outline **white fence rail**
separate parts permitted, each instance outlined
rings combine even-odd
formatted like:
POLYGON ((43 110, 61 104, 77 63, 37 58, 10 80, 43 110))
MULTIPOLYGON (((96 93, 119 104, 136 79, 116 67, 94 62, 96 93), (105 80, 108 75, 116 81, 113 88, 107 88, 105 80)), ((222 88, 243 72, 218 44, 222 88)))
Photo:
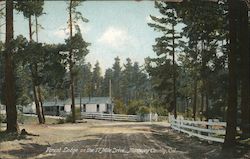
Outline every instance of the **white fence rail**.
POLYGON ((220 122, 216 119, 210 119, 208 122, 204 121, 194 121, 184 120, 184 118, 182 117, 177 117, 177 119, 173 118, 175 117, 171 115, 169 115, 169 123, 171 124, 171 128, 180 132, 186 133, 190 135, 191 136, 195 136, 202 139, 210 141, 219 142, 223 143, 224 142, 224 138, 225 132, 226 122, 220 122))
POLYGON ((158 115, 156 114, 148 114, 141 116, 143 115, 133 115, 117 114, 113 114, 97 113, 90 113, 82 112, 81 115, 83 118, 92 119, 108 120, 119 121, 157 121, 158 119, 158 115))
POLYGON ((116 114, 112 114, 96 113, 81 113, 81 114, 83 118, 92 119, 108 120, 121 121, 140 121, 140 116, 136 115, 128 115, 116 114))

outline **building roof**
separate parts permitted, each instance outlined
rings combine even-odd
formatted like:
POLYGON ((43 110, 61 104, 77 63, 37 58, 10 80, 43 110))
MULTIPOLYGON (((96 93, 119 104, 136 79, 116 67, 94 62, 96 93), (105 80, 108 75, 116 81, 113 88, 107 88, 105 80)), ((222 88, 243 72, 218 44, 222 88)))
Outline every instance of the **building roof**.
MULTIPOLYGON (((84 104, 111 104, 112 102, 111 103, 111 98, 109 97, 84 97, 82 98, 81 99, 81 103, 84 104)), ((70 98, 66 100, 60 100, 48 101, 44 101, 43 104, 44 107, 54 106, 58 106, 71 105, 71 98, 70 98)), ((75 99, 75 104, 78 105, 80 104, 80 98, 78 97, 76 98, 75 99)))
MULTIPOLYGON (((82 99, 81 97, 81 103, 84 104, 111 104, 112 102, 111 103, 111 98, 109 97, 89 97, 91 98, 87 97, 83 97, 82 99)), ((80 98, 75 98, 75 102, 76 104, 80 104, 80 98)), ((69 103, 71 103, 71 99, 69 99, 69 103)))

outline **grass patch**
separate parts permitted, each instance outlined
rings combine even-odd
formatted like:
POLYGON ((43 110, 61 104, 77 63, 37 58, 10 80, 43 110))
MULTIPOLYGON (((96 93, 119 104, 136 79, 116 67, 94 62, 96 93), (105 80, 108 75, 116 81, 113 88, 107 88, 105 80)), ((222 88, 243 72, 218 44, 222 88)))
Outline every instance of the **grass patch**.
POLYGON ((250 146, 250 138, 247 139, 238 141, 240 142, 238 143, 244 144, 250 146))
POLYGON ((58 124, 64 124, 65 122, 65 120, 63 119, 59 119, 58 124))
POLYGON ((9 141, 19 140, 26 139, 26 136, 25 135, 21 135, 17 133, 7 133, 4 131, 0 131, 0 142, 9 141))
MULTIPOLYGON (((35 116, 27 116, 20 114, 18 116, 18 122, 20 123, 31 124, 35 124, 39 123, 38 118, 35 116)), ((46 122, 44 123, 49 124, 55 124, 59 122, 59 119, 49 118, 45 116, 45 120, 46 122)))

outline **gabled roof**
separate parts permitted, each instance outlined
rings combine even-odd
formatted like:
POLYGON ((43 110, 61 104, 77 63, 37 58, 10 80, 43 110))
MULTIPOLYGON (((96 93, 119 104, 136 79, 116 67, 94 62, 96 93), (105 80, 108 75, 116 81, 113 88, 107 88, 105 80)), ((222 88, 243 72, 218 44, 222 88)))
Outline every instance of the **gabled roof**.
MULTIPOLYGON (((81 103, 84 104, 111 104, 111 100, 110 97, 89 97, 91 98, 87 97, 83 97, 82 99, 81 97, 81 103)), ((80 98, 75 98, 75 102, 76 104, 80 104, 80 98)), ((69 99, 69 103, 71 103, 71 99, 69 99)))
MULTIPOLYGON (((84 104, 111 104, 112 102, 111 103, 111 98, 109 97, 84 97, 82 98, 81 99, 81 103, 84 104)), ((68 99, 63 101, 63 100, 46 101, 43 102, 43 106, 45 107, 52 106, 58 106, 71 105, 71 98, 68 99)), ((80 104, 80 98, 78 97, 76 98, 75 99, 75 104, 78 105, 80 104)))

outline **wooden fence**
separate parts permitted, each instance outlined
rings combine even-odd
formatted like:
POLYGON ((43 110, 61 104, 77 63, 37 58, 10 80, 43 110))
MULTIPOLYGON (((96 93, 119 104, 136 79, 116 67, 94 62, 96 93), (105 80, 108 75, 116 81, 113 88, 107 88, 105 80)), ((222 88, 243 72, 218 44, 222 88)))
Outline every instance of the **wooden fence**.
POLYGON ((136 115, 129 115, 117 114, 113 114, 97 113, 88 113, 82 112, 81 114, 83 118, 92 119, 108 120, 121 121, 140 121, 140 116, 136 115))
POLYGON ((82 118, 93 119, 107 120, 120 121, 147 121, 153 122, 158 121, 158 115, 154 113, 141 115, 133 115, 117 114, 113 114, 97 113, 91 113, 81 112, 81 114, 82 118))
POLYGON ((177 117, 177 119, 173 118, 175 117, 171 115, 169 115, 169 123, 171 124, 171 128, 180 132, 186 133, 190 135, 191 136, 195 136, 201 139, 207 140, 210 141, 219 142, 223 143, 225 134, 226 122, 219 122, 219 120, 217 119, 211 119, 207 122, 208 121, 192 121, 186 120, 182 117, 177 117))

